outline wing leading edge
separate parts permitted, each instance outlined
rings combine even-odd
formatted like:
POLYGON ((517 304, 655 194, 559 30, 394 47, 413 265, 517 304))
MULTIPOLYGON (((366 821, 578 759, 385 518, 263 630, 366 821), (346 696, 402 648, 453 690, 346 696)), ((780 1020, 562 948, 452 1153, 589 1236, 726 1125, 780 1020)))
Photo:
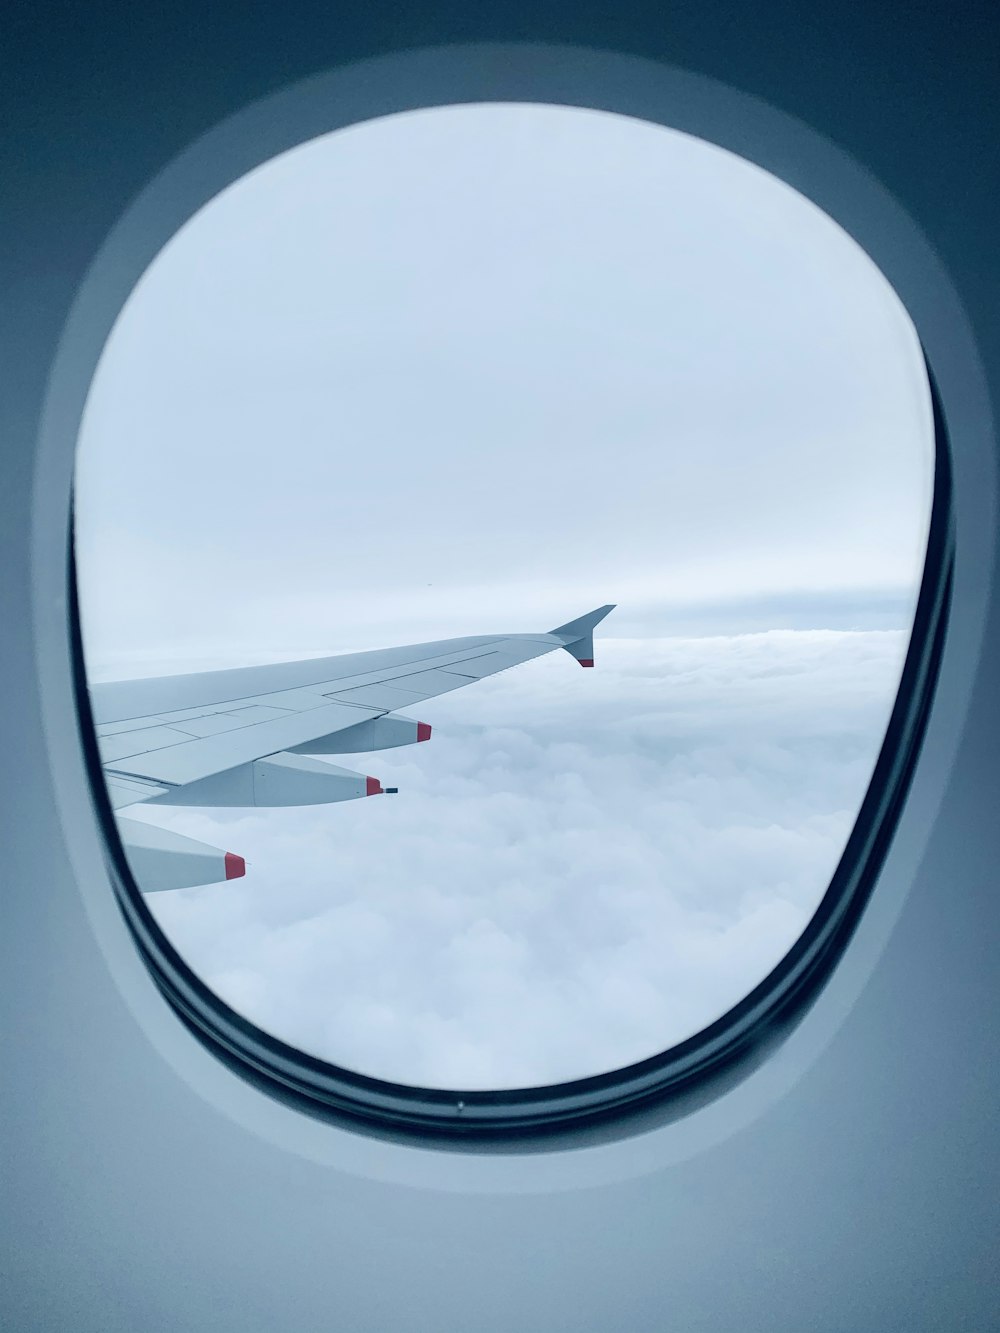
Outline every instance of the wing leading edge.
MULTIPOLYGON (((593 628, 615 607, 608 604, 548 632, 463 638, 289 663, 93 685, 90 694, 107 789, 115 810, 139 803, 215 807, 323 804, 383 793, 378 779, 326 763, 313 755, 366 753, 430 739, 431 726, 395 712, 561 648, 586 668, 594 666, 593 628)), ((137 821, 119 819, 119 831, 131 866, 144 891, 176 888, 238 877, 244 873, 243 858, 163 831, 137 821)))

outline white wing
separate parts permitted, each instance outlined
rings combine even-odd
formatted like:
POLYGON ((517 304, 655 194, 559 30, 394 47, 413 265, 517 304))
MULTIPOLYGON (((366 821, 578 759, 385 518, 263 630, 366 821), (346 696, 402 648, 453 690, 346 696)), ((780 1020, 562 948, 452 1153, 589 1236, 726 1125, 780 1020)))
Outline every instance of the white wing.
MULTIPOLYGON (((114 809, 138 803, 211 806, 265 806, 325 803, 382 793, 377 779, 315 759, 313 755, 367 752, 429 739, 430 726, 394 713, 562 647, 584 666, 593 666, 593 628, 614 608, 610 604, 544 634, 518 634, 464 638, 289 663, 91 685, 91 705, 108 793, 114 809)), ((241 857, 172 835, 136 821, 118 820, 130 864, 144 889, 178 887, 236 877, 245 873, 241 857)))

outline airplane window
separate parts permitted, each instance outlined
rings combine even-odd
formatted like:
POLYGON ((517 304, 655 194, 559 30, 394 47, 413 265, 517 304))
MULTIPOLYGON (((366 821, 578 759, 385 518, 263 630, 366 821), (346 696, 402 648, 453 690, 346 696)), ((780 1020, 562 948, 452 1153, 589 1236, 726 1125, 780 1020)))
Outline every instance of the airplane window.
POLYGON ((752 993, 799 941, 827 891, 863 803, 899 688, 924 568, 936 471, 932 397, 916 332, 888 281, 840 226, 786 184, 732 153, 678 132, 609 113, 542 105, 449 106, 384 117, 311 141, 255 169, 205 205, 160 252, 122 309, 91 388, 77 455, 75 535, 80 631, 100 759, 128 863, 149 914, 191 971, 243 1021, 310 1057, 375 1080, 426 1089, 506 1090, 564 1083, 632 1066, 693 1037, 752 993))

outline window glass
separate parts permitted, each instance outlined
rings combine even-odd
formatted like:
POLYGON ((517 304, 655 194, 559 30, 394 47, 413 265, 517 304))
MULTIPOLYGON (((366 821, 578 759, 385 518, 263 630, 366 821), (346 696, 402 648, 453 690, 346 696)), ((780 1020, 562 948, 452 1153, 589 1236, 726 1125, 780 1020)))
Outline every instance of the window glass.
MULTIPOLYGON (((260 167, 211 200, 163 249, 123 307, 93 383, 79 443, 75 519, 82 630, 88 678, 98 703, 108 682, 239 668, 470 636, 542 634, 608 602, 617 606, 594 630, 594 670, 580 670, 571 645, 413 704, 401 692, 396 712, 433 726, 430 743, 324 754, 317 762, 375 777, 396 796, 260 808, 237 804, 162 805, 145 799, 151 778, 129 753, 128 730, 139 717, 151 748, 232 730, 235 707, 262 709, 240 723, 275 721, 261 688, 219 710, 220 686, 186 682, 167 710, 155 688, 100 726, 101 742, 137 884, 165 935, 220 997, 268 1032, 337 1064, 399 1083, 471 1089, 552 1083, 629 1065, 699 1031, 762 980, 796 940, 825 892, 864 796, 899 682, 924 556, 934 472, 929 388, 915 331, 888 281, 835 222, 778 179, 705 141, 620 116, 546 105, 456 106, 390 116, 316 139, 260 167), (189 837, 221 858, 213 882, 155 892, 162 848, 189 837)), ((260 732, 261 757, 291 747, 260 732)))

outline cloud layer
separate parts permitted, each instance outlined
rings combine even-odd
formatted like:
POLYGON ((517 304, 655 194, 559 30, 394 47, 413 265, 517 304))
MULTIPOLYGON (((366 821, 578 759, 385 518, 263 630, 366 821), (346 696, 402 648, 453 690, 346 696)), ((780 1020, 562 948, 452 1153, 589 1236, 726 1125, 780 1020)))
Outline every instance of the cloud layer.
POLYGON ((718 1016, 765 976, 794 941, 822 896, 860 806, 896 689, 906 637, 902 632, 783 631, 707 639, 602 640, 597 671, 584 672, 558 653, 423 706, 422 716, 436 725, 430 745, 342 761, 374 772, 401 794, 329 807, 251 812, 132 809, 128 812, 246 855, 246 879, 151 897, 150 906, 175 945, 222 997, 259 1025, 307 1051, 370 1074, 412 1084, 472 1089, 554 1082, 624 1065, 678 1042, 718 1016))

